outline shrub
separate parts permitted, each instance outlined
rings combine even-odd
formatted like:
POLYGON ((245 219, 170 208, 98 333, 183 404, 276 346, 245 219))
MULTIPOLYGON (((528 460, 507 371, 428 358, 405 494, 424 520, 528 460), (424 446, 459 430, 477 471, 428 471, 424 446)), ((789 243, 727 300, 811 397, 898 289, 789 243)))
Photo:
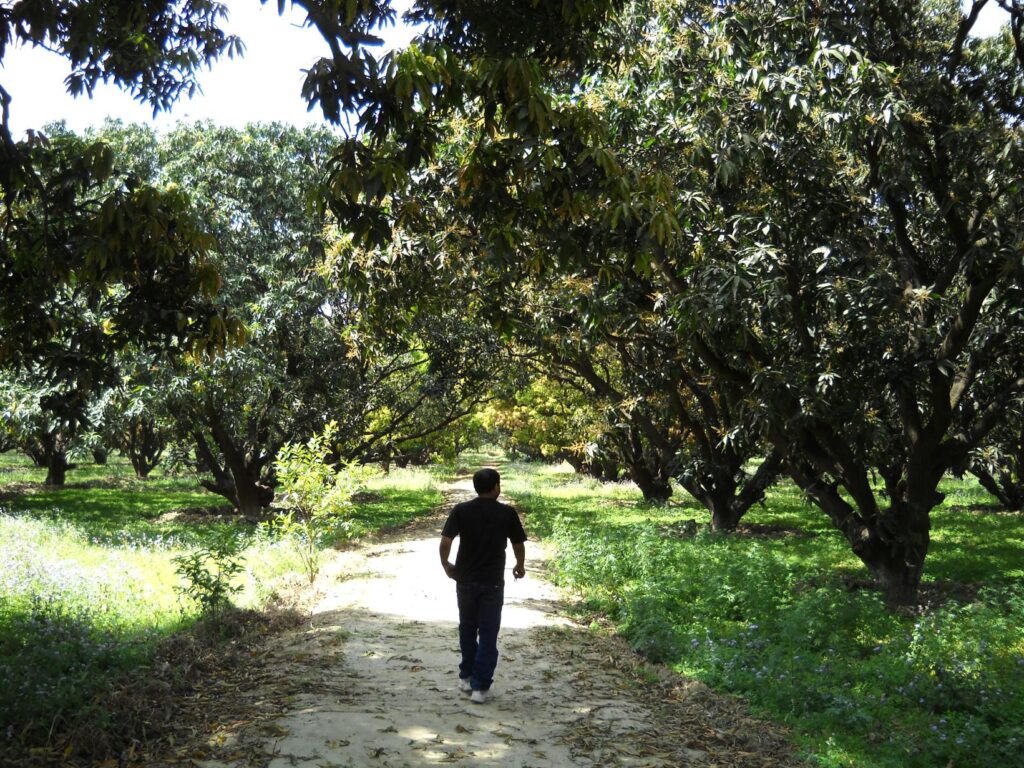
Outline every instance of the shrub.
POLYGON ((241 537, 232 529, 225 529, 213 535, 206 545, 188 553, 173 558, 178 573, 187 583, 177 588, 179 594, 195 603, 204 618, 216 625, 226 608, 231 605, 231 597, 241 591, 242 586, 232 582, 242 570, 242 554, 244 543, 241 537))
MULTIPOLYGON (((623 503, 596 490, 582 502, 568 502, 537 484, 530 493, 514 494, 535 528, 550 524, 557 551, 554 573, 561 584, 579 591, 587 607, 604 612, 637 651, 722 690, 741 694, 767 717, 793 725, 797 737, 819 765, 832 767, 919 768, 951 764, 989 768, 1021 764, 1024 730, 1024 584, 1013 578, 1017 551, 1005 537, 981 559, 977 545, 988 533, 957 519, 935 533, 936 538, 958 537, 945 554, 944 573, 966 573, 988 585, 973 593, 962 588, 911 615, 888 612, 879 594, 849 579, 848 556, 831 531, 815 529, 816 517, 805 522, 797 510, 770 497, 767 510, 757 511, 779 535, 722 535, 703 530, 693 537, 675 537, 663 511, 623 503)), ((940 585, 929 589, 942 596, 940 585)))
POLYGON ((329 422, 323 431, 306 442, 285 444, 279 453, 275 468, 289 506, 275 518, 274 527, 292 541, 309 582, 313 583, 320 570, 322 548, 332 541, 354 535, 358 531, 351 519, 351 513, 354 508, 352 498, 365 484, 374 471, 369 467, 350 464, 337 468, 328 461, 338 429, 336 422, 329 422))

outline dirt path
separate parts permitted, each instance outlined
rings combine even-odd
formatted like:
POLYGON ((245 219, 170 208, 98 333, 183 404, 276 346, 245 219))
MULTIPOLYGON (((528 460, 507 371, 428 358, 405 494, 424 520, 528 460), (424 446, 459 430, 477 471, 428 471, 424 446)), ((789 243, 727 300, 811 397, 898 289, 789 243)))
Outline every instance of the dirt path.
MULTIPOLYGON (((384 540, 337 556, 321 576, 323 596, 304 628, 275 639, 252 663, 264 671, 251 675, 260 683, 246 687, 238 714, 201 735, 209 749, 204 759, 189 761, 198 766, 378 766, 394 768, 443 764, 516 768, 551 766, 795 766, 784 739, 776 731, 747 717, 739 703, 710 693, 703 687, 645 667, 620 643, 576 627, 560 615, 560 597, 543 576, 546 552, 534 541, 527 544, 527 579, 507 582, 493 699, 479 706, 457 690, 458 640, 454 587, 438 565, 437 542, 444 515, 439 512, 384 540)), ((445 489, 449 504, 472 494, 467 480, 445 489)))

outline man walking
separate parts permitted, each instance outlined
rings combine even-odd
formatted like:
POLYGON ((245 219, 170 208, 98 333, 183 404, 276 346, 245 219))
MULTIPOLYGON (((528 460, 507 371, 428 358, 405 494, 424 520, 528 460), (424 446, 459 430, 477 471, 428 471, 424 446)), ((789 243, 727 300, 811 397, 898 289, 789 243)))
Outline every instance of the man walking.
POLYGON ((495 469, 485 468, 474 473, 473 484, 478 497, 454 506, 443 529, 439 549, 441 562, 446 574, 457 582, 461 660, 459 667, 459 689, 471 693, 471 702, 483 703, 487 700, 498 658, 497 641, 502 611, 506 541, 511 541, 516 563, 512 572, 517 580, 525 575, 525 542, 527 538, 516 510, 512 507, 497 501, 500 491, 500 475, 495 469), (456 536, 461 537, 455 564, 448 562, 452 544, 456 536))

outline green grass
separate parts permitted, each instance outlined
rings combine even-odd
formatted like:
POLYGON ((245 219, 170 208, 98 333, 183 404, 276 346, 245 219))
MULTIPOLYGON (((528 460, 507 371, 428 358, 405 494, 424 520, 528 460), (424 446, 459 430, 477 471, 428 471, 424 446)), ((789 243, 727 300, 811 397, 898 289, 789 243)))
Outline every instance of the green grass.
POLYGON ((439 489, 439 480, 449 477, 454 473, 454 468, 439 465, 428 467, 400 469, 392 469, 388 475, 380 474, 373 477, 368 481, 366 499, 357 505, 353 518, 360 530, 383 530, 404 524, 418 516, 427 514, 442 503, 443 495, 439 489))
MULTIPOLYGON (((740 535, 679 537, 673 524, 686 519, 706 520, 706 512, 679 491, 669 505, 647 505, 631 484, 605 484, 576 476, 565 466, 505 464, 495 450, 462 455, 458 464, 398 471, 374 477, 352 516, 357 532, 398 526, 442 503, 438 480, 489 462, 501 464, 504 493, 519 503, 530 536, 551 537, 559 547, 557 578, 583 594, 587 609, 605 612, 639 651, 719 689, 743 694, 761 714, 791 726, 799 744, 818 765, 862 768, 1023 765, 1024 728, 1024 523, 1022 516, 990 513, 988 497, 971 482, 946 481, 947 502, 934 513, 931 549, 925 575, 926 590, 951 597, 912 617, 886 613, 876 592, 861 588, 867 573, 822 514, 809 507, 795 487, 781 483, 744 521, 757 527, 740 535)), ((161 475, 139 482, 122 459, 101 468, 87 463, 70 473, 65 489, 42 489, 43 472, 9 454, 0 457, 0 725, 43 738, 53 722, 72 713, 90 715, 106 682, 149 661, 158 643, 196 620, 178 604, 172 558, 227 528, 247 542, 240 604, 259 605, 274 594, 276 581, 299 567, 288 545, 248 526, 172 519, 164 513, 185 508, 221 506, 221 499, 198 488, 192 479, 161 475)))
POLYGON ((606 613, 638 651, 722 690, 744 695, 762 715, 788 725, 812 763, 837 768, 921 768, 950 765, 999 768, 1024 765, 1024 518, 983 509, 991 502, 972 482, 946 481, 947 502, 933 514, 933 541, 923 581, 933 605, 915 616, 887 613, 877 592, 863 587, 868 573, 821 512, 807 505, 795 487, 783 482, 743 521, 751 527, 737 535, 718 535, 704 530, 689 538, 677 535, 679 520, 707 521, 706 512, 680 491, 669 505, 647 505, 630 485, 603 485, 575 477, 567 467, 508 465, 503 470, 503 489, 521 505, 530 533, 551 536, 558 546, 556 578, 585 597, 585 609, 606 613))
POLYGON ((129 461, 113 455, 106 465, 83 464, 68 473, 66 486, 58 488, 44 487, 45 470, 34 467, 27 458, 14 453, 0 454, 0 507, 13 514, 66 523, 73 526, 93 542, 115 545, 120 541, 136 544, 142 541, 163 542, 171 539, 196 545, 202 538, 192 523, 159 519, 167 512, 190 508, 231 507, 222 497, 211 494, 197 484, 194 478, 165 475, 158 467, 147 480, 136 479, 129 461))
MULTIPOLYGON (((181 509, 221 507, 224 500, 201 489, 193 479, 155 474, 145 481, 134 478, 129 463, 114 456, 106 466, 86 464, 68 474, 68 486, 51 490, 40 485, 45 474, 21 457, 3 453, 0 457, 0 733, 15 732, 24 746, 45 742, 51 728, 85 720, 103 728, 102 691, 120 676, 149 664, 160 642, 197 622, 197 608, 180 600, 176 588, 183 585, 171 559, 226 533, 242 538, 244 568, 235 581, 241 591, 234 601, 241 607, 258 607, 275 596, 283 578, 293 581, 301 566, 293 548, 270 531, 239 522, 214 522, 166 514, 181 509)), ((360 532, 399 525, 441 503, 437 482, 441 470, 400 470, 370 480, 368 501, 357 505, 352 518, 360 532)))

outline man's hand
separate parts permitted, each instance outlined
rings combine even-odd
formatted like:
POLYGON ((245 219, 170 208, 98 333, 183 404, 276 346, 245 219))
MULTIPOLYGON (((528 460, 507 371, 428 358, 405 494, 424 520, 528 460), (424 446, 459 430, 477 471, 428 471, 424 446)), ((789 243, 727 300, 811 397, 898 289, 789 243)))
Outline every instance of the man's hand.
POLYGON ((439 546, 439 553, 442 566, 447 576, 451 579, 456 579, 455 566, 449 560, 453 539, 442 535, 439 546))
POLYGON ((525 576, 525 545, 521 542, 513 542, 512 546, 516 561, 516 564, 512 570, 514 578, 517 580, 525 576))

